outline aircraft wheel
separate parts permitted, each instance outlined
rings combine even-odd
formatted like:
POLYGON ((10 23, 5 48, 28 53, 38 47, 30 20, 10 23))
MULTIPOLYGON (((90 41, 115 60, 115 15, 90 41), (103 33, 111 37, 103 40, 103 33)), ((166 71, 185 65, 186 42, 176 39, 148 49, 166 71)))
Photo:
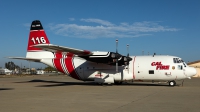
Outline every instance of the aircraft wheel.
POLYGON ((174 81, 169 81, 169 86, 173 86, 172 87, 176 85, 176 82, 174 81))

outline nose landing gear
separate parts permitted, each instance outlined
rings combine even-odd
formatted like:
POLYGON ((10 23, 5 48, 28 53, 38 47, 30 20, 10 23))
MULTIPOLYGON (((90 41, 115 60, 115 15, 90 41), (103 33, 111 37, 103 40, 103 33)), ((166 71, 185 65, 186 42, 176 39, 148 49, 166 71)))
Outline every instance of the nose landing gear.
POLYGON ((173 87, 174 85, 175 87, 176 83, 174 80, 172 81, 167 82, 169 83, 169 86, 173 87))

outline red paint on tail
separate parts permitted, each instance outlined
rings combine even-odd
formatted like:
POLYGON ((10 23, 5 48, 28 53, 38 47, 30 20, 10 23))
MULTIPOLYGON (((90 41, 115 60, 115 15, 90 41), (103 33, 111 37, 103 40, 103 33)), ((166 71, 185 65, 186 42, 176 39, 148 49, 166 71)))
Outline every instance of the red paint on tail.
POLYGON ((33 21, 31 25, 29 37, 27 51, 37 51, 42 49, 38 48, 32 47, 33 45, 42 44, 50 44, 50 43, 42 26, 41 22, 38 20, 34 20, 36 21, 33 21))

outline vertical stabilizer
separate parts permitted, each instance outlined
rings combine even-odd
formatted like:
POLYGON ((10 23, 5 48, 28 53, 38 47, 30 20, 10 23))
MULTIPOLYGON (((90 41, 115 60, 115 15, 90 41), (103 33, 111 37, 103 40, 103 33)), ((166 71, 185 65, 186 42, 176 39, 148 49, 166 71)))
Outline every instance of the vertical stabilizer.
POLYGON ((44 30, 40 21, 38 20, 34 20, 31 25, 30 30, 29 38, 28 41, 27 52, 26 57, 29 58, 36 58, 40 59, 45 58, 53 58, 53 54, 52 53, 47 51, 43 51, 43 50, 39 48, 33 47, 33 45, 42 44, 50 44, 49 40, 44 30))
POLYGON ((27 51, 40 51, 41 49, 33 47, 32 46, 32 45, 43 44, 50 44, 50 43, 42 26, 41 22, 38 20, 36 20, 32 22, 30 29, 30 31, 28 43, 27 51))

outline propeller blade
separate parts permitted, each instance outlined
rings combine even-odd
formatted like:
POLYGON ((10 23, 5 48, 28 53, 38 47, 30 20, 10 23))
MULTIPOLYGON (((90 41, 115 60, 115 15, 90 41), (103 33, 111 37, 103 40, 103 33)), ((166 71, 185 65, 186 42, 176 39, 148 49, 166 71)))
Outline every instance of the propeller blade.
POLYGON ((116 39, 116 53, 118 53, 118 39, 116 39))
POLYGON ((127 65, 128 69, 128 74, 129 72, 129 45, 127 43, 127 61, 128 67, 127 65))
POLYGON ((129 57, 129 44, 127 44, 127 57, 129 57))
MULTIPOLYGON (((116 39, 116 56, 118 53, 118 39, 116 39)), ((118 71, 118 58, 116 58, 116 74, 118 71)))

